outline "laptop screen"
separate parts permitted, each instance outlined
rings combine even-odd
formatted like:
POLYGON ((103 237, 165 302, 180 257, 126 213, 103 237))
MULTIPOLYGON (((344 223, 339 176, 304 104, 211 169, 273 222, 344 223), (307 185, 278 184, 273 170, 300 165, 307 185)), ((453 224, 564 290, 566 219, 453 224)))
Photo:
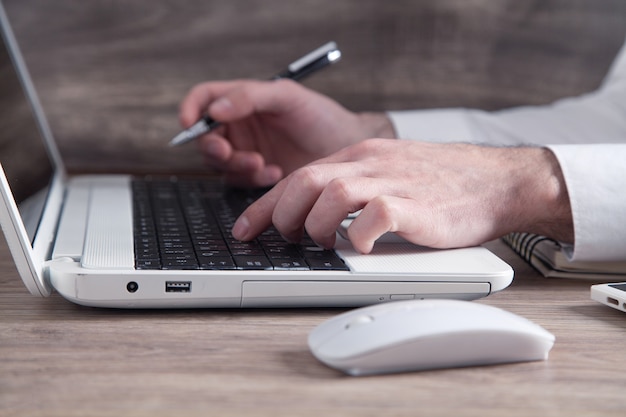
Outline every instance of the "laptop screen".
POLYGON ((49 187, 54 173, 53 164, 50 158, 31 105, 28 99, 8 49, 6 39, 2 36, 3 41, 0 47, 0 162, 4 170, 32 244, 34 240, 44 207, 49 187))

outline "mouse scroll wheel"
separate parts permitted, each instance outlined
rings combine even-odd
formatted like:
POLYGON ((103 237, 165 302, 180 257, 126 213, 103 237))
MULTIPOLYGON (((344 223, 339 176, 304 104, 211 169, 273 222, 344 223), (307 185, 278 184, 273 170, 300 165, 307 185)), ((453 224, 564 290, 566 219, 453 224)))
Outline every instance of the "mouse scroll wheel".
POLYGON ((374 321, 374 317, 373 317, 369 315, 363 315, 361 316, 355 317, 353 320, 346 324, 345 328, 347 329, 356 327, 364 325, 370 323, 374 321))

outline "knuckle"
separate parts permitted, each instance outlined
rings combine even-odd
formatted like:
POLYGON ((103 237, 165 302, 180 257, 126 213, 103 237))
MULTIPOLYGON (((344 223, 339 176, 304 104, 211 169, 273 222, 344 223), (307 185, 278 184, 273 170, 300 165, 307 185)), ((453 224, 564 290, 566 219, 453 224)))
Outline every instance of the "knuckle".
POLYGON ((369 203, 370 209, 374 216, 381 222, 389 226, 390 230, 393 229, 395 222, 395 212, 393 206, 388 198, 384 196, 377 196, 369 203))
POLYGON ((344 178, 335 178, 328 184, 324 192, 328 197, 332 201, 336 204, 343 206, 351 201, 351 192, 352 188, 349 181, 344 178))
POLYGON ((314 165, 311 165, 300 168, 292 173, 290 182, 303 189, 309 190, 312 189, 319 189, 321 186, 321 176, 318 168, 314 165))
POLYGON ((349 147, 345 149, 349 154, 352 159, 363 159, 370 156, 375 155, 380 155, 381 151, 380 147, 388 140, 376 139, 367 139, 349 147))

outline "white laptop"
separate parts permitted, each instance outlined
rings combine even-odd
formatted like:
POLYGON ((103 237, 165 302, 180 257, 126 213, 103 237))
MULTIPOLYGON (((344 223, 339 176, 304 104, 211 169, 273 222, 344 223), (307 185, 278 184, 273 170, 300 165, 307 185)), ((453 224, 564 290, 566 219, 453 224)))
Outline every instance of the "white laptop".
POLYGON ((252 243, 237 242, 230 237, 229 228, 240 209, 254 199, 254 191, 230 190, 214 179, 189 180, 180 178, 153 178, 149 181, 128 176, 108 175, 68 177, 1 4, 0 5, 3 45, 0 49, 0 169, 0 222, 19 274, 32 294, 45 297, 56 291, 69 301, 88 306, 125 308, 352 307, 402 299, 423 298, 476 299, 504 289, 512 282, 512 268, 484 247, 449 250, 435 250, 417 246, 390 235, 380 238, 371 254, 361 256, 339 233, 335 251, 324 251, 306 239, 299 245, 289 245, 271 230, 252 243), (236 209, 226 205, 235 202, 236 209), (216 219, 225 222, 216 226, 216 219))

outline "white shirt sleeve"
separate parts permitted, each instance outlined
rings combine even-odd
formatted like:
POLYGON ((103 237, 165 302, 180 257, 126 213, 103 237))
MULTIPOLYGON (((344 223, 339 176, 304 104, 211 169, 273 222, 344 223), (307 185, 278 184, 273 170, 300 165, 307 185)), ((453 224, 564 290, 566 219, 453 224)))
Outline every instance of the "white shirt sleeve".
POLYGON ((555 154, 562 168, 569 194, 573 213, 575 237, 575 245, 568 250, 571 260, 602 261, 626 260, 626 44, 624 44, 599 90, 579 97, 563 99, 546 106, 526 106, 492 112, 461 108, 390 112, 389 116, 399 138, 439 142, 461 142, 505 146, 534 145, 546 146, 555 154))

